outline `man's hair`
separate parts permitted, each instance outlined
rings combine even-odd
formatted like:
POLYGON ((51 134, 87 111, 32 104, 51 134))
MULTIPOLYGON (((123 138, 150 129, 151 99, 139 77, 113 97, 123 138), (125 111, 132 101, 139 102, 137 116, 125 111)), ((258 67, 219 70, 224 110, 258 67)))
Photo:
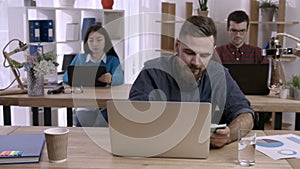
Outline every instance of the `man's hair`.
POLYGON ((246 14, 247 13, 241 10, 235 10, 237 11, 232 11, 234 12, 230 13, 227 19, 227 26, 228 30, 230 26, 230 21, 232 21, 236 23, 247 22, 247 28, 248 30, 249 22, 249 16, 246 14))
POLYGON ((181 28, 179 35, 179 40, 182 40, 186 35, 190 35, 194 37, 206 37, 213 36, 214 40, 214 44, 216 42, 216 38, 217 34, 216 28, 214 22, 211 18, 203 16, 191 16, 185 21, 181 28))

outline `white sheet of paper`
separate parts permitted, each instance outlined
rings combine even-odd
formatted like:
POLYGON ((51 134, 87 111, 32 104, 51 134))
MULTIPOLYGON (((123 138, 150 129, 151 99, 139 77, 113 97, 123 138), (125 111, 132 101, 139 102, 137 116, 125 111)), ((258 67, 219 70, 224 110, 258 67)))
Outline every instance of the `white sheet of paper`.
POLYGON ((256 150, 261 152, 275 160, 286 158, 300 158, 300 137, 296 135, 292 134, 286 134, 284 135, 279 135, 265 136, 257 137, 256 140, 256 150))

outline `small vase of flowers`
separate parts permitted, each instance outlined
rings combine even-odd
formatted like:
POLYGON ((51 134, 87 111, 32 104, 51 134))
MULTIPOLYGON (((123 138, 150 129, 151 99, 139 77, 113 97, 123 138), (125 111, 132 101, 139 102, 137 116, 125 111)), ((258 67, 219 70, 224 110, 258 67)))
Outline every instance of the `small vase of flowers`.
POLYGON ((56 72, 56 66, 57 68, 58 64, 56 61, 56 55, 54 51, 52 51, 45 53, 41 52, 38 47, 37 53, 33 54, 25 55, 26 62, 24 64, 25 71, 27 71, 27 82, 28 96, 43 96, 44 94, 44 75, 52 74, 56 72))

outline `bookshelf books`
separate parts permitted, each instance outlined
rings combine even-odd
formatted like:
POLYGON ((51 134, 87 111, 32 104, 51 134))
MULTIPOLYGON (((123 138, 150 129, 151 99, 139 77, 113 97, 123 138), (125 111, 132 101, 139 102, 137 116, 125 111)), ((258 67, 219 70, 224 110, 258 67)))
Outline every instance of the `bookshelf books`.
POLYGON ((29 22, 29 41, 32 42, 39 42, 40 40, 40 22, 37 20, 31 20, 27 21, 29 22))
POLYGON ((53 42, 53 20, 42 20, 38 21, 40 22, 40 38, 41 42, 53 42))
POLYGON ((0 135, 0 164, 10 164, 31 163, 37 163, 41 160, 40 159, 44 146, 45 142, 45 138, 44 134, 15 134, 11 135, 0 135))
POLYGON ((53 20, 29 20, 29 41, 32 42, 53 42, 53 28, 54 30, 53 24, 53 20))
POLYGON ((90 26, 94 25, 96 22, 96 18, 83 18, 82 29, 82 40, 84 40, 86 32, 90 26))

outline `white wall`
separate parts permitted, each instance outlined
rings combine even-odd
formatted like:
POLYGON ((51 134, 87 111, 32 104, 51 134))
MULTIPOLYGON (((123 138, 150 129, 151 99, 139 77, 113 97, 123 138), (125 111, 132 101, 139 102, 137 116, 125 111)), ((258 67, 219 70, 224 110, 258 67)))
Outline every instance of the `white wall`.
MULTIPOLYGON (((286 10, 286 20, 291 21, 296 21, 300 22, 300 17, 299 19, 300 14, 300 10, 299 12, 300 6, 300 2, 295 0, 287 0, 288 2, 286 10)), ((292 75, 296 74, 300 75, 300 57, 299 57, 293 62, 285 63, 286 78, 290 79, 292 75)), ((298 25, 289 25, 285 27, 286 34, 287 33, 288 33, 299 38, 300 36, 300 24, 296 24, 298 25)), ((285 41, 286 41, 285 46, 288 47, 295 47, 296 43, 295 41, 286 38, 285 41)))

